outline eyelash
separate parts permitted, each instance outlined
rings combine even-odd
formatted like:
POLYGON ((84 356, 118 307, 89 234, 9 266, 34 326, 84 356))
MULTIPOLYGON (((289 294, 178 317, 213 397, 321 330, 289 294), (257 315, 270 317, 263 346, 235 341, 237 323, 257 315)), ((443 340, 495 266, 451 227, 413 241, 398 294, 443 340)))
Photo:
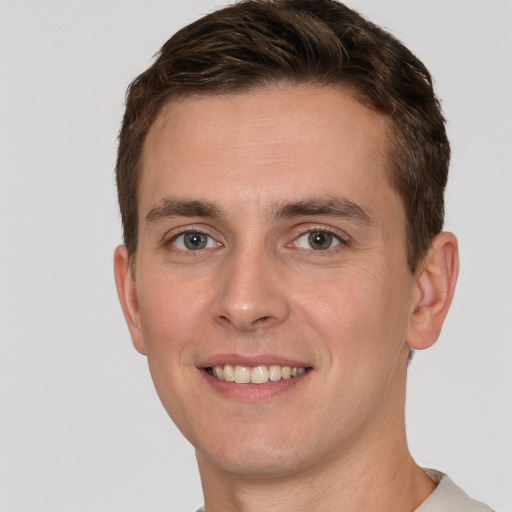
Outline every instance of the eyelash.
MULTIPOLYGON (((346 236, 342 236, 334 230, 319 226, 315 227, 309 227, 305 229, 289 243, 285 247, 295 247, 301 250, 311 252, 319 256, 325 256, 341 249, 349 243, 346 236), (297 241, 306 236, 315 233, 327 234, 333 237, 333 241, 338 243, 325 249, 303 248, 297 246, 297 241)), ((194 250, 176 247, 175 243, 180 237, 184 237, 188 234, 194 234, 203 235, 209 239, 208 244, 212 241, 219 247, 224 246, 204 230, 197 228, 190 228, 174 234, 164 241, 164 245, 176 251, 190 253, 201 253, 205 250, 211 249, 217 247, 206 247, 194 250)))
POLYGON ((209 249, 213 247, 206 247, 202 249, 193 250, 189 250, 182 248, 176 247, 175 243, 180 237, 184 237, 189 234, 193 234, 202 235, 208 238, 210 240, 206 243, 211 243, 212 240, 218 247, 224 245, 219 242, 213 237, 204 230, 192 228, 178 232, 178 233, 174 234, 163 243, 167 247, 171 247, 175 250, 182 252, 188 252, 192 253, 197 252, 202 252, 202 250, 209 249))
POLYGON ((311 252, 318 256, 326 256, 333 253, 333 251, 337 251, 348 245, 348 240, 346 236, 341 236, 339 232, 327 228, 322 226, 318 226, 314 227, 309 227, 301 232, 297 237, 295 237, 291 243, 286 245, 290 247, 294 246, 297 247, 297 241, 306 235, 310 235, 315 233, 326 234, 332 236, 334 240, 338 242, 336 245, 329 247, 325 249, 318 249, 316 250, 312 248, 306 249, 299 247, 298 248, 306 251, 311 252))

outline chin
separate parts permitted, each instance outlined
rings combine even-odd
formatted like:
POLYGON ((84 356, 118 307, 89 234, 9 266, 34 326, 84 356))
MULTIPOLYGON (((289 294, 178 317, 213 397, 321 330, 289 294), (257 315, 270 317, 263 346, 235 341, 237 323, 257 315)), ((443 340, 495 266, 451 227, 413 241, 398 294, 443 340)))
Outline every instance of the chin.
MULTIPOLYGON (((277 447, 266 445, 263 451, 254 446, 222 453, 212 452, 204 453, 204 457, 208 459, 209 463, 214 466, 219 470, 223 472, 249 478, 271 478, 284 477, 300 470, 305 464, 289 453, 277 447)), ((200 455, 198 459, 200 462, 200 455)))
POLYGON ((195 445, 200 465, 202 458, 206 459, 208 465, 214 466, 221 471, 251 478, 283 477, 297 472, 313 464, 318 453, 313 446, 308 448, 307 443, 299 442, 300 436, 297 432, 291 433, 285 429, 274 425, 269 432, 262 429, 239 428, 236 433, 229 432, 219 433, 218 438, 207 441, 204 437, 196 442, 192 440, 195 445))

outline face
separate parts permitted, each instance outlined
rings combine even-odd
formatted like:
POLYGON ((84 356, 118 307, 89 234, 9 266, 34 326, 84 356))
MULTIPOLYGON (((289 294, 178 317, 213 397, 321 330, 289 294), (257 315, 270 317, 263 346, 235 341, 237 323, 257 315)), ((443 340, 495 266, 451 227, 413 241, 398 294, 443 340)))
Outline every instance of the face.
POLYGON ((386 168, 386 121, 339 89, 285 85, 249 93, 173 101, 161 112, 146 139, 139 199, 139 239, 132 299, 127 306, 135 348, 147 355, 154 384, 168 413, 197 450, 199 461, 232 473, 277 475, 328 464, 329 459, 347 457, 355 447, 373 449, 387 431, 390 436, 400 423, 407 353, 405 341, 414 296, 414 278, 409 272, 406 259, 404 211, 399 197, 389 186, 386 168))

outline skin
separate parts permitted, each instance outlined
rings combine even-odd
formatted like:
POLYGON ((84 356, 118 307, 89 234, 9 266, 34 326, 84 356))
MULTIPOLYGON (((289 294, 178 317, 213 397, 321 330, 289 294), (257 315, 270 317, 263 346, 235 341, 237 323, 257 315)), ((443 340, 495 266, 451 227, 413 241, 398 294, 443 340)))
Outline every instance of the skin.
POLYGON ((152 377, 165 409, 196 450, 208 512, 282 510, 414 511, 435 488, 408 452, 404 424, 406 365, 409 348, 424 349, 436 341, 453 294, 457 273, 457 242, 449 232, 439 235, 414 275, 408 270, 405 240, 405 217, 401 200, 388 183, 386 165, 387 121, 340 89, 285 84, 249 93, 183 99, 169 103, 158 116, 146 139, 139 195, 139 242, 134 275, 130 270, 126 249, 121 245, 115 252, 115 274, 120 299, 135 347, 148 358, 152 377), (227 363, 237 358, 264 362, 291 360, 310 369, 280 393, 262 393, 256 384, 245 388, 242 396, 216 389, 203 367, 216 358, 227 363), (184 244, 183 231, 205 233, 208 244, 203 250, 189 250, 184 244), (332 233, 333 241, 328 249, 313 248, 307 239, 310 232, 332 233), (337 210, 326 208, 336 202, 337 210))

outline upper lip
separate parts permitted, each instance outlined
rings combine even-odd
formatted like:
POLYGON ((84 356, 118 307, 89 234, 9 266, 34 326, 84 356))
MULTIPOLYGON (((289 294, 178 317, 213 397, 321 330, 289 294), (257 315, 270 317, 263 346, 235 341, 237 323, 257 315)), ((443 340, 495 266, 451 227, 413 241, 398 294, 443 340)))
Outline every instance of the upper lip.
POLYGON ((229 364, 250 367, 254 367, 260 365, 270 366, 271 365, 277 365, 301 368, 310 368, 311 364, 300 360, 271 354, 251 355, 244 355, 232 353, 228 353, 224 354, 215 354, 203 360, 198 364, 198 368, 210 368, 219 365, 229 364))

